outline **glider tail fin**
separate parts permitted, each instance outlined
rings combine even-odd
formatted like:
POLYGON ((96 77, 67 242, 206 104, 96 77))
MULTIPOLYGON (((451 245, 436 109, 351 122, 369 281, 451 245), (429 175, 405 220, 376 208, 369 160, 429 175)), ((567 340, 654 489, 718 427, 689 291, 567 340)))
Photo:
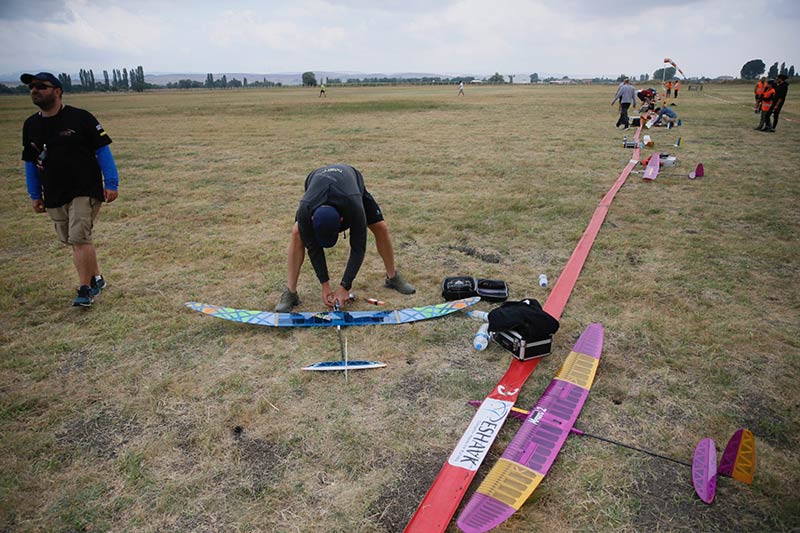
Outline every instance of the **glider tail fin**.
POLYGON ((750 430, 742 428, 735 432, 728 442, 724 452, 720 461, 719 470, 719 474, 727 476, 744 483, 748 484, 752 484, 755 469, 756 455, 754 436, 750 430))

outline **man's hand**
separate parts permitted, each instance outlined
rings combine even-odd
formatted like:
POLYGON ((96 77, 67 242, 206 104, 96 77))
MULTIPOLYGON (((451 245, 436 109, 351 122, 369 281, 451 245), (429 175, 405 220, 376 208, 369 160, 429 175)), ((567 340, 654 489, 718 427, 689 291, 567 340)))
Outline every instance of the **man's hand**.
POLYGON ((339 285, 335 291, 331 288, 329 282, 327 282, 322 284, 322 299, 325 306, 333 308, 338 301, 339 308, 343 308, 351 302, 350 297, 350 291, 339 285))
POLYGON ((46 208, 44 207, 44 203, 42 199, 35 199, 37 200, 32 200, 32 207, 35 213, 44 213, 46 212, 46 208))
POLYGON ((334 296, 334 300, 338 302, 339 308, 343 308, 350 303, 350 292, 346 289, 340 285, 336 289, 334 296))
POLYGON ((104 198, 107 203, 111 203, 112 202, 118 197, 118 191, 114 190, 106 189, 104 189, 104 198))
POLYGON ((322 300, 324 305, 328 307, 334 307, 335 299, 335 293, 331 288, 329 282, 322 283, 322 300))

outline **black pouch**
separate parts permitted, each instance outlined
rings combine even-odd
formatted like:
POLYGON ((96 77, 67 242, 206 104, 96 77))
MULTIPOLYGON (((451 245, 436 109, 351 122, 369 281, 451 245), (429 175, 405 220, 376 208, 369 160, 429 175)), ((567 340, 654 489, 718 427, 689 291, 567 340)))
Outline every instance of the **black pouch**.
POLYGON ((478 295, 477 288, 478 282, 474 277, 466 276, 456 276, 445 278, 442 283, 442 297, 448 301, 457 300, 478 295))
POLYGON ((509 295, 508 286, 506 282, 501 280, 481 279, 477 279, 477 295, 481 297, 483 301, 494 302, 502 302, 507 300, 509 295))

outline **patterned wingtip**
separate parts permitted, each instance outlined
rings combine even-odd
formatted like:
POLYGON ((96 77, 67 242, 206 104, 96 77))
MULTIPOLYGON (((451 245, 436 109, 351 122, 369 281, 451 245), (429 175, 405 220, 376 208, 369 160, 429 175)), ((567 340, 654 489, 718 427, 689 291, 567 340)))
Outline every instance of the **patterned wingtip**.
POLYGON ((715 496, 717 479, 717 454, 714 441, 710 438, 705 438, 699 442, 696 448, 692 464, 692 477, 693 485, 698 496, 704 503, 711 504, 715 496))
POLYGON ((496 527, 508 519, 515 513, 516 509, 487 495, 479 493, 475 494, 465 507, 462 513, 457 520, 458 527, 465 533, 482 533, 490 530, 496 527))
POLYGON ((754 474, 756 458, 755 441, 752 432, 744 428, 739 428, 730 439, 722 456, 718 470, 719 474, 727 476, 744 483, 748 484, 752 484, 754 474))
POLYGON ((219 307, 199 302, 188 302, 184 304, 184 305, 192 310, 206 314, 211 315, 215 314, 219 309, 219 307))
POLYGON ((602 324, 598 323, 591 323, 586 328, 574 345, 573 351, 594 357, 599 358, 602 351, 604 340, 604 329, 602 324))

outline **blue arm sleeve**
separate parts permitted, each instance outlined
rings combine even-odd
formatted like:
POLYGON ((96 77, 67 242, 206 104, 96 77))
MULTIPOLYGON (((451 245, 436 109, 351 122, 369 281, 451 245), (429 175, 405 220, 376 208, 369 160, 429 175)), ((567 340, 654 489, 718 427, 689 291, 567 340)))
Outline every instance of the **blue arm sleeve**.
POLYGON ((118 171, 111 151, 108 145, 106 145, 96 150, 95 152, 104 178, 104 188, 116 191, 118 188, 119 177, 118 179, 118 171))
POLYGON ((42 191, 37 168, 35 163, 29 161, 25 161, 25 172, 27 189, 31 200, 37 200, 42 199, 42 191))

